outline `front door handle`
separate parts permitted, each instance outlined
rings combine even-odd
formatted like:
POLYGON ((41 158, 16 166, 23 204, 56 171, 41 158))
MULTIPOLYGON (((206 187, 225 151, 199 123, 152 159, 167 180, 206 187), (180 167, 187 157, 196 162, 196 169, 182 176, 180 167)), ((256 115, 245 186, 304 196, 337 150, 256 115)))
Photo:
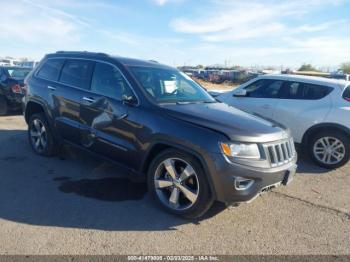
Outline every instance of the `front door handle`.
POLYGON ((52 91, 55 91, 56 89, 56 88, 49 85, 50 86, 47 86, 48 89, 52 91))
POLYGON ((263 105, 262 108, 265 109, 270 109, 271 108, 270 105, 263 105))
POLYGON ((96 101, 92 98, 87 97, 83 97, 83 100, 88 102, 91 103, 95 102, 96 101))

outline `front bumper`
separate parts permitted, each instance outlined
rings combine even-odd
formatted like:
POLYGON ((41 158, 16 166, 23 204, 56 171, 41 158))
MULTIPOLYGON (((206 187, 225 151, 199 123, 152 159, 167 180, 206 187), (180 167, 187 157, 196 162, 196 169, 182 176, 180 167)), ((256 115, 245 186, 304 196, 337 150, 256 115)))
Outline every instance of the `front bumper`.
POLYGON ((296 171, 296 162, 297 158, 296 155, 292 161, 282 166, 274 168, 259 168, 251 167, 234 163, 229 163, 221 154, 212 154, 214 168, 212 177, 215 187, 216 195, 218 201, 228 204, 244 202, 248 202, 252 200, 262 192, 270 188, 275 186, 288 184, 293 178, 296 171), (237 187, 239 186, 243 180, 242 188, 237 187), (245 189, 244 185, 248 185, 245 189))

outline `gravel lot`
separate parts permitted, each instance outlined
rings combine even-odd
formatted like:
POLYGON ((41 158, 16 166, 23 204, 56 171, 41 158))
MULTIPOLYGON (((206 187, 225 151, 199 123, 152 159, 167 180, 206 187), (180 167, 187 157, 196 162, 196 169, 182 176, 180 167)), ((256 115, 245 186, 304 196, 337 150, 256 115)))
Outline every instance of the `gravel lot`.
POLYGON ((222 208, 218 204, 206 218, 200 221, 189 221, 175 217, 164 212, 150 200, 144 184, 130 182, 112 165, 95 159, 88 154, 67 148, 64 158, 44 158, 33 154, 27 141, 26 126, 22 116, 7 116, 0 119, 0 254, 177 254, 345 254, 350 254, 350 165, 331 172, 316 167, 304 159, 299 160, 298 174, 289 187, 282 187, 263 195, 250 204, 246 204, 219 212, 222 208))

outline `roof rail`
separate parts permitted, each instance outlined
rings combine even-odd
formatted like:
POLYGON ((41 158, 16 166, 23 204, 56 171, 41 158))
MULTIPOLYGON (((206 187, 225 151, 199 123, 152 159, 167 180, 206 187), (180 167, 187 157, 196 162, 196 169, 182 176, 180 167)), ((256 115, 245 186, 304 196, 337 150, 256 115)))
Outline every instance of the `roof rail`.
POLYGON ((58 51, 55 53, 60 54, 77 54, 98 55, 107 56, 105 57, 109 56, 108 54, 100 52, 96 52, 82 51, 58 51))

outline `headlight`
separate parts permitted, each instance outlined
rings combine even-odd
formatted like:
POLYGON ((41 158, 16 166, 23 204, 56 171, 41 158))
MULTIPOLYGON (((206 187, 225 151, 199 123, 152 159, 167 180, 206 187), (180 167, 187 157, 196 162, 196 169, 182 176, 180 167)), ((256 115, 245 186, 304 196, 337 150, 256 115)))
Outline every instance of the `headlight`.
POLYGON ((232 143, 220 143, 221 150, 223 154, 229 157, 239 158, 260 159, 260 153, 257 144, 252 144, 232 143))

